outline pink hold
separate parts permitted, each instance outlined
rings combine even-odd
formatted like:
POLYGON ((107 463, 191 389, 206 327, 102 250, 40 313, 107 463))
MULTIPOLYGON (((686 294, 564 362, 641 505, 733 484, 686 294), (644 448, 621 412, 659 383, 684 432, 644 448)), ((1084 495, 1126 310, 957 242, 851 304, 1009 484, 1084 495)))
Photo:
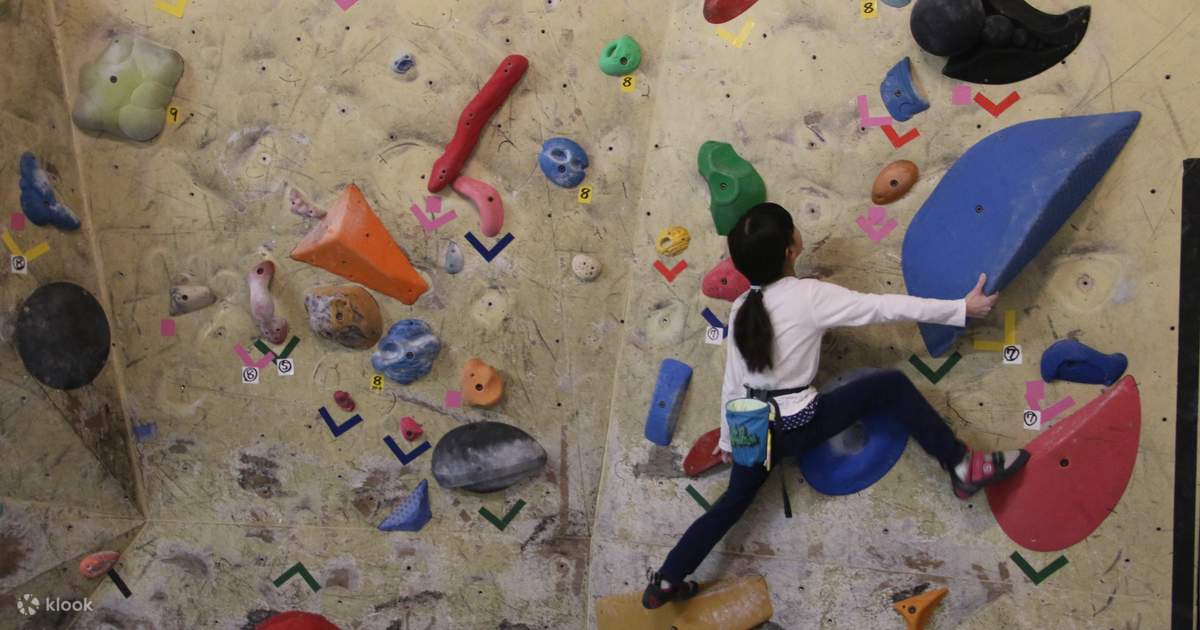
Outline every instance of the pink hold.
POLYGON ((750 284, 747 278, 736 269, 731 258, 726 257, 704 275, 702 282, 702 291, 704 295, 711 298, 720 299, 732 302, 743 293, 749 290, 750 284))
POLYGON ((289 188, 288 195, 289 208, 292 213, 307 218, 320 219, 325 217, 326 212, 310 204, 298 190, 294 188, 289 188))
POLYGON ((355 410, 356 404, 348 393, 349 392, 338 390, 334 392, 333 398, 336 404, 344 411, 351 412, 355 410))
POLYGON ((484 182, 460 175, 451 183, 454 190, 471 200, 477 208, 481 217, 481 228, 484 235, 491 237, 497 236, 502 228, 504 217, 504 207, 499 193, 492 187, 484 182))
POLYGON ((246 276, 250 291, 251 315, 264 339, 273 344, 283 343, 287 338, 289 327, 286 319, 274 316, 274 303, 269 291, 269 286, 275 272, 275 264, 270 261, 263 261, 255 266, 246 276))
POLYGON ((104 576, 118 561, 121 555, 119 552, 111 551, 91 553, 81 560, 79 567, 80 574, 85 578, 92 579, 104 576))
POLYGON ((405 439, 410 442, 415 441, 423 435, 423 427, 411 417, 403 417, 400 422, 400 428, 405 439))

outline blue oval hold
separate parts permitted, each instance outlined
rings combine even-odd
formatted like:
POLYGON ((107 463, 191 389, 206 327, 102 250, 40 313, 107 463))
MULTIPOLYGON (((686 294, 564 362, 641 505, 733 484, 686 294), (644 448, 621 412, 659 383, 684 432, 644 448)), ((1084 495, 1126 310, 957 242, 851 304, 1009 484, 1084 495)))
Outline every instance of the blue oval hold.
POLYGON ((912 0, 882 0, 883 3, 891 7, 897 8, 901 8, 908 5, 912 0))
POLYGON ((561 187, 570 188, 576 187, 584 180, 589 162, 587 154, 581 146, 569 139, 560 137, 547 139, 543 145, 539 158, 539 166, 548 179, 553 183, 561 187))
POLYGON ((881 97, 889 113, 896 121, 903 122, 928 109, 931 105, 918 94, 912 81, 910 59, 905 57, 888 71, 880 87, 881 97))
POLYGON ((373 368, 391 380, 403 384, 409 384, 425 376, 431 371, 433 363, 440 351, 441 343, 427 323, 418 319, 405 319, 393 324, 377 346, 377 351, 370 357, 373 368))
POLYGON ((392 70, 398 74, 405 74, 415 66, 415 60, 411 54, 402 54, 392 61, 392 70))
MULTIPOLYGON (((804 452, 797 457, 797 463, 805 479, 815 490, 830 496, 848 495, 866 489, 885 476, 899 459, 907 445, 908 431, 890 409, 884 409, 859 419, 857 423, 825 442, 804 452)), ((879 372, 879 370, 866 370, 856 373, 860 376, 879 372)))

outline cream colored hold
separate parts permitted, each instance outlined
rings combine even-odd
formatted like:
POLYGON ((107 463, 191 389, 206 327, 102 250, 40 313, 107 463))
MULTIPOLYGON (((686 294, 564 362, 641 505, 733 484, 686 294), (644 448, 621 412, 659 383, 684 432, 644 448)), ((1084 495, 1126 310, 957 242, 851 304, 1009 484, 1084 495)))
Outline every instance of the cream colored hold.
POLYGON ((602 266, 600 262, 594 257, 587 254, 578 254, 573 257, 571 265, 574 274, 580 281, 589 282, 594 280, 601 274, 602 266))
POLYGON ((201 285, 180 285, 171 288, 169 294, 169 306, 168 311, 171 316, 176 316, 197 311, 214 303, 216 298, 213 292, 209 287, 201 285))

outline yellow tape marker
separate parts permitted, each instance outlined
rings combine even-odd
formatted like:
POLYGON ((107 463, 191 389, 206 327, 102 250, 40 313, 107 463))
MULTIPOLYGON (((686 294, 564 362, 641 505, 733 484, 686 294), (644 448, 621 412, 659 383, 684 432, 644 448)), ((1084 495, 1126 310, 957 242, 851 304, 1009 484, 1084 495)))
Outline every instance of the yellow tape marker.
POLYGON ((23 251, 15 241, 9 232, 5 231, 1 237, 5 246, 13 256, 19 256, 23 255, 23 251))
POLYGON ((717 28, 715 32, 722 39, 731 45, 736 48, 741 48, 749 36, 755 26, 755 22, 748 17, 736 38, 730 31, 723 28, 717 28))
POLYGON ((861 0, 861 19, 873 19, 878 17, 878 3, 874 0, 861 0))
POLYGON ((182 117, 182 111, 177 105, 171 104, 167 109, 167 121, 171 124, 177 124, 182 117))
POLYGON ((593 187, 588 186, 583 186, 579 189, 578 198, 579 203, 584 204, 590 204, 594 195, 593 187))
POLYGON ((154 6, 159 9, 178 18, 182 18, 185 9, 189 0, 177 0, 173 3, 162 0, 156 0, 154 6))
POLYGON ((28 250, 25 254, 26 261, 31 262, 49 251, 50 247, 46 241, 28 250))
POLYGON ((1016 314, 1016 310, 1007 310, 1004 315, 1004 337, 1003 341, 974 340, 973 345, 976 350, 995 352, 1003 352, 1004 348, 1007 346, 1016 344, 1017 337, 1016 314))
POLYGON ((636 76, 632 75, 628 75, 623 77, 622 76, 621 87, 622 91, 626 93, 632 93, 636 91, 636 76))

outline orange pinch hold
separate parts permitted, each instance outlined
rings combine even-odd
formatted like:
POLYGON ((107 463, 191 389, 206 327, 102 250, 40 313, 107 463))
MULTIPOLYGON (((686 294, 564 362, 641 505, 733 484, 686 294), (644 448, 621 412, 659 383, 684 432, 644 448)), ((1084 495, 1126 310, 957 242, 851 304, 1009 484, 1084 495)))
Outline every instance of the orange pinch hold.
POLYGON ((903 617, 907 625, 907 630, 922 630, 941 600, 948 592, 948 588, 944 587, 925 592, 893 604, 893 608, 903 617))
POLYGON ((292 259, 325 269, 339 276, 366 286, 411 305, 428 289, 428 284, 412 265, 401 247, 394 241, 357 186, 350 184, 322 221, 309 232, 290 254, 292 259))
POLYGON ((462 396, 464 401, 477 406, 492 406, 499 401, 503 393, 503 383, 499 374, 495 369, 478 358, 471 358, 463 368, 462 377, 462 396))
POLYGON ((121 553, 113 551, 103 551, 89 554, 82 559, 79 566, 80 573, 84 578, 93 579, 104 576, 120 560, 121 553))

